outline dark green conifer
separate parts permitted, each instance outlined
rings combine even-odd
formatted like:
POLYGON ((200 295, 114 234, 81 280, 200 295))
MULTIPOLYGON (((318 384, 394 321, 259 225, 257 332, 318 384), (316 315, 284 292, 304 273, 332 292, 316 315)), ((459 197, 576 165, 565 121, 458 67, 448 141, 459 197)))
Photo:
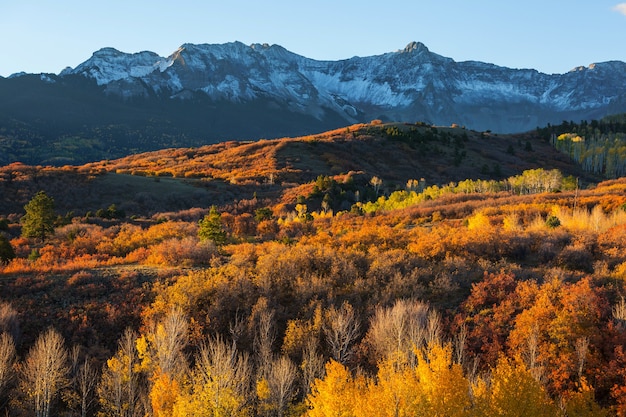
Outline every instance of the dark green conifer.
POLYGON ((22 236, 30 238, 38 238, 43 242, 46 237, 54 232, 54 222, 56 218, 54 211, 54 200, 41 190, 30 200, 28 204, 24 206, 26 213, 21 219, 22 229, 22 236))
POLYGON ((0 234, 0 264, 7 264, 11 260, 15 258, 15 253, 8 239, 4 235, 0 234))
POLYGON ((207 240, 213 241, 218 246, 223 245, 226 241, 226 232, 225 232, 221 222, 221 214, 217 210, 215 206, 211 206, 209 213, 199 222, 199 228, 198 235, 200 239, 204 241, 207 240))

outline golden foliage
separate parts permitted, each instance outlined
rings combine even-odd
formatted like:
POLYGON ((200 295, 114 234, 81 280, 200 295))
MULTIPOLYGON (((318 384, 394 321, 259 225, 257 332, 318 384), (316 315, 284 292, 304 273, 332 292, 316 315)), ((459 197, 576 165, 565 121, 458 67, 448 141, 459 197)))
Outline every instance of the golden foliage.
POLYGON ((307 398, 307 403, 309 407, 307 414, 310 417, 330 417, 337 416, 346 417, 357 416, 354 412, 354 404, 358 403, 360 395, 364 387, 364 381, 362 377, 353 378, 348 369, 338 362, 331 360, 326 365, 326 376, 322 379, 316 379, 312 387, 311 393, 307 398))
POLYGON ((173 415, 173 410, 177 400, 181 394, 181 390, 178 382, 168 374, 164 373, 159 373, 153 377, 152 384, 152 388, 149 395, 151 403, 153 415, 156 417, 169 417, 173 415))
POLYGON ((548 396, 542 385, 537 381, 529 370, 520 361, 514 361, 501 356, 492 370, 490 379, 480 378, 473 387, 478 414, 488 417, 522 417, 526 416, 551 417, 558 415, 557 409, 548 396))

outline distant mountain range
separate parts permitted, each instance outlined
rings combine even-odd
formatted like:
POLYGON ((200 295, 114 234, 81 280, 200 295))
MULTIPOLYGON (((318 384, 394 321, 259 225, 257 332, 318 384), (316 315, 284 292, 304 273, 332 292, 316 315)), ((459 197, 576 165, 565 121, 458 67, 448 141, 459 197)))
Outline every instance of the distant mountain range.
POLYGON ((0 78, 0 164, 16 161, 59 164, 117 157, 130 153, 179 146, 194 146, 232 139, 254 139, 302 135, 375 119, 405 122, 422 121, 439 125, 458 124, 474 130, 490 130, 503 133, 527 131, 551 123, 598 119, 610 114, 626 112, 626 62, 612 61, 576 68, 565 74, 544 74, 532 69, 512 69, 475 61, 458 62, 431 52, 421 43, 412 42, 402 50, 376 56, 358 57, 337 61, 316 61, 293 53, 277 45, 255 44, 249 46, 236 42, 220 45, 185 44, 167 58, 148 52, 128 54, 109 48, 99 50, 89 59, 75 68, 67 68, 59 74, 15 74, 8 78, 0 78))

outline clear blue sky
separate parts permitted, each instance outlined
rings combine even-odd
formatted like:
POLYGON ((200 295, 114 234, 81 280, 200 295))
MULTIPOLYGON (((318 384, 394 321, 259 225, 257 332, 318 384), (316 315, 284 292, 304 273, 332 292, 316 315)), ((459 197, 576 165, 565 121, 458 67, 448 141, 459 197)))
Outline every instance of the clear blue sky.
POLYGON ((109 0, 105 1, 77 0, 0 0, 0 76, 7 76, 18 71, 59 73, 66 66, 76 66, 90 57, 93 52, 103 47, 113 47, 125 52, 153 51, 166 57, 184 43, 223 43, 237 40, 246 44, 257 43, 279 44, 293 52, 315 59, 334 60, 381 54, 401 49, 410 41, 422 41, 432 51, 458 61, 477 60, 514 68, 534 68, 547 73, 564 73, 577 66, 610 60, 626 60, 626 3, 619 6, 622 0, 517 0, 388 0, 384 1, 356 0, 328 0, 306 1, 288 0, 264 1, 222 0, 218 1, 164 0, 109 0))

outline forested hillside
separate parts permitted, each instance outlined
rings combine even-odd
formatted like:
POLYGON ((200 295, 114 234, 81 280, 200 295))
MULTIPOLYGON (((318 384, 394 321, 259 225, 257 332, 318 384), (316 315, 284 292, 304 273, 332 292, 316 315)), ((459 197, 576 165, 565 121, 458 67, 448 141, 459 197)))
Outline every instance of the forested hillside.
POLYGON ((546 139, 549 137, 551 143, 556 149, 565 154, 578 163, 587 172, 602 175, 606 178, 617 178, 626 175, 626 115, 609 116, 601 120, 583 121, 578 124, 571 122, 564 122, 560 125, 546 127, 542 129, 538 129, 538 133, 546 139))
POLYGON ((62 167, 32 166, 16 163, 0 167, 0 213, 19 215, 28 201, 36 192, 43 190, 55 198, 57 211, 64 216, 68 211, 80 216, 116 205, 130 216, 149 217, 155 214, 213 205, 226 206, 234 202, 252 199, 254 195, 272 205, 282 202, 293 207, 299 197, 318 208, 327 191, 313 194, 314 182, 320 177, 336 177, 338 184, 331 193, 333 210, 349 210, 356 201, 369 201, 377 197, 370 183, 373 176, 383 180, 377 191, 382 196, 405 188, 409 180, 421 181, 421 186, 442 186, 467 179, 501 181, 531 169, 558 169, 563 175, 578 178, 582 188, 602 180, 601 176, 585 172, 567 156, 554 149, 548 141, 533 133, 506 136, 468 130, 461 127, 435 127, 422 124, 385 124, 375 121, 310 136, 251 142, 228 142, 195 148, 168 149, 77 166, 67 165, 62 167))
POLYGON ((247 416, 355 416, 398 415, 493 416, 509 415, 586 416, 626 414, 626 301, 626 179, 620 178, 597 183, 539 137, 506 137, 425 126, 373 124, 349 128, 319 136, 254 143, 230 143, 204 148, 164 151, 79 167, 47 168, 15 164, 2 168, 3 201, 0 222, 0 410, 7 415, 164 416, 236 415, 247 416), (146 193, 140 200, 130 198, 138 188, 146 193), (164 197, 167 193, 178 193, 174 202, 164 197))

